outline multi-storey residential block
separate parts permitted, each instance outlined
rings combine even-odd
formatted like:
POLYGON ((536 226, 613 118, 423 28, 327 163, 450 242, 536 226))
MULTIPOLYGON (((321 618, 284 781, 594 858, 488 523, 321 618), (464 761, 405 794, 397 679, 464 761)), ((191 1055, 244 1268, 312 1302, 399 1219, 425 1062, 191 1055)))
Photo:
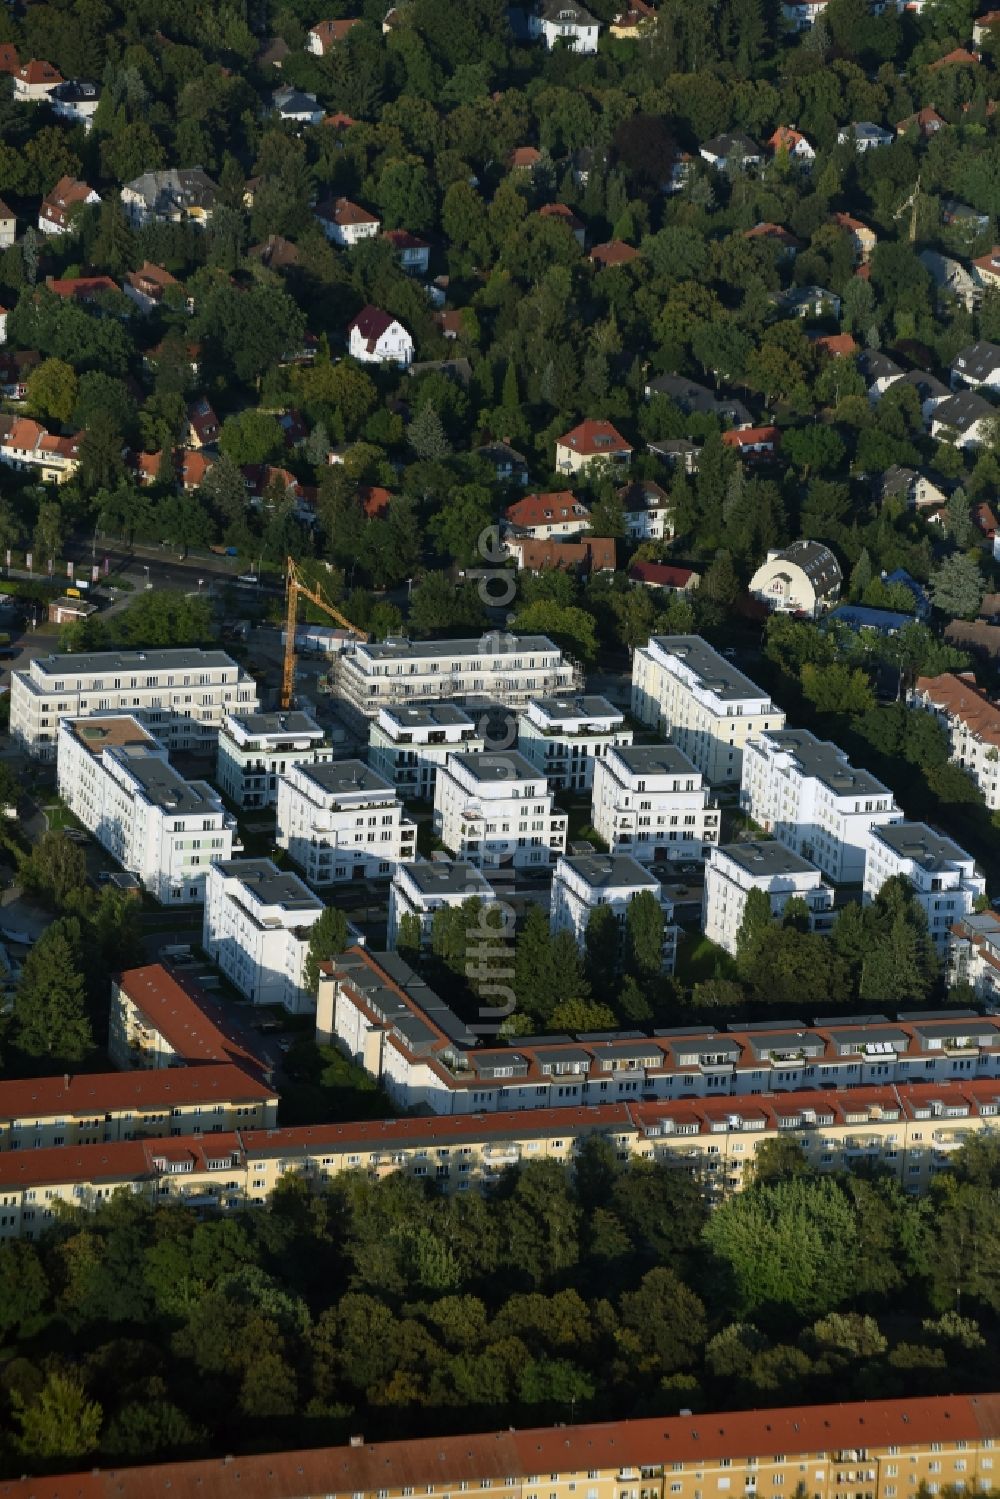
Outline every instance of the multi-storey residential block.
MULTIPOLYGON (((832 1499, 850 1491, 854 1499, 893 1499, 899 1473, 914 1479, 914 1491, 957 1490, 974 1493, 994 1490, 993 1455, 1000 1436, 1000 1394, 990 1393, 692 1414, 614 1422, 364 1443, 360 1436, 348 1446, 214 1458, 77 1474, 61 1480, 61 1487, 86 1499, 136 1499, 168 1488, 182 1497, 204 1493, 225 1499, 249 1492, 275 1499, 405 1499, 412 1493, 440 1495, 467 1489, 501 1491, 515 1499, 531 1499, 542 1481, 559 1496, 586 1481, 589 1499, 616 1499, 641 1490, 645 1499, 697 1499, 709 1481, 746 1493, 778 1494, 806 1487, 811 1499, 832 1499)), ((6 1484, 7 1499, 38 1499, 40 1484, 24 1477, 6 1484)), ((225 1202, 226 1164, 212 1186, 225 1202)), ((200 1155, 189 1163, 205 1174, 208 1164, 200 1155)))
POLYGON ((487 905, 496 901, 495 891, 479 868, 467 862, 436 858, 432 860, 419 860, 399 866, 390 884, 387 942, 390 949, 395 949, 401 920, 408 915, 416 917, 420 924, 421 944, 430 942, 434 915, 439 909, 459 907, 474 896, 487 905))
POLYGON ((903 819, 890 790, 868 772, 852 766, 844 752, 832 742, 819 740, 808 730, 771 731, 752 738, 745 748, 740 805, 761 828, 813 863, 836 882, 861 883, 864 874, 870 829, 903 819))
POLYGON ((61 720, 57 737, 57 776, 60 795, 70 809, 123 868, 136 875, 146 890, 162 903, 202 901, 206 875, 211 864, 232 857, 236 825, 214 788, 202 781, 187 781, 170 765, 165 748, 130 714, 112 714, 61 720))
POLYGON ((776 841, 733 843, 713 850, 705 874, 702 926, 706 936, 735 956, 739 930, 743 920, 747 897, 751 889, 761 889, 769 898, 772 914, 778 918, 792 897, 802 898, 808 907, 810 931, 828 932, 833 926, 834 890, 823 882, 820 870, 803 857, 776 841))
POLYGON ((663 745, 627 745, 611 748, 595 767, 591 818, 595 830, 614 853, 629 854, 644 863, 704 859, 718 840, 721 815, 694 763, 673 744, 663 745))
POLYGON ((124 972, 112 981, 108 1044, 108 1054, 115 1064, 126 1069, 148 1068, 153 1069, 232 1062, 254 1076, 267 1075, 268 1063, 257 1055, 251 1039, 203 989, 156 963, 124 972))
POLYGON ((949 986, 962 983, 970 984, 976 996, 992 1014, 1000 1010, 1000 916, 993 910, 976 913, 971 913, 956 921, 950 932, 947 953, 947 979, 949 986))
POLYGON ((544 776, 516 750, 499 753, 452 754, 438 772, 434 800, 434 825, 443 843, 458 858, 487 869, 509 864, 516 868, 552 864, 565 849, 568 817, 554 808, 553 795, 544 776))
POLYGON ((302 985, 303 968, 309 945, 309 932, 326 907, 295 874, 279 870, 270 859, 233 860, 212 866, 206 882, 202 946, 228 979, 251 1002, 258 1005, 280 1004, 293 1014, 313 1009, 313 1000, 302 985))
POLYGON ((967 1011, 909 1013, 897 1023, 880 1014, 864 1020, 823 1021, 806 1029, 801 1020, 782 1020, 719 1032, 708 1026, 658 1031, 651 1038, 632 1031, 593 1037, 523 1037, 497 1043, 497 1027, 466 1026, 398 956, 351 948, 321 977, 317 1002, 317 1039, 337 1043, 385 1087, 398 1107, 445 1115, 501 1112, 640 1100, 729 1099, 797 1090, 828 1090, 907 1085, 915 1081, 940 1084, 968 1078, 986 1079, 1000 1093, 1000 1020, 967 1011))
POLYGON ((633 744, 633 731, 624 727, 624 714, 602 696, 582 694, 532 700, 518 718, 518 748, 527 760, 545 775, 553 790, 588 790, 593 786, 595 764, 613 747, 633 744))
POLYGON ((276 840, 303 871, 310 885, 325 886, 354 879, 389 876, 400 862, 414 858, 416 847, 416 824, 407 817, 392 785, 359 759, 348 759, 292 766, 278 783, 276 840))
POLYGON ((982 793, 990 810, 1000 810, 1000 710, 977 685, 973 673, 943 673, 935 677, 920 677, 908 695, 909 706, 932 712, 949 735, 951 758, 971 776, 982 793))
POLYGON ((375 718, 381 707, 448 700, 466 707, 486 707, 496 702, 514 708, 524 707, 529 698, 570 691, 582 685, 581 668, 564 659, 562 651, 545 636, 518 636, 496 631, 475 639, 436 641, 393 640, 360 644, 340 657, 336 665, 335 689, 348 715, 361 720, 375 718))
POLYGON ((162 1072, 134 1071, 10 1080, 0 1083, 0 1151, 25 1151, 49 1147, 94 1145, 200 1133, 207 1134, 246 1128, 269 1128, 277 1123, 278 1094, 242 1069, 229 1063, 173 1068, 162 1072))
POLYGON ((244 809, 262 808, 277 804, 277 778, 293 765, 314 763, 319 760, 332 758, 333 749, 324 744, 323 731, 308 713, 296 712, 227 713, 219 730, 216 774, 220 789, 238 806, 244 809))
POLYGON ((673 905, 660 882, 643 865, 630 855, 596 853, 562 857, 556 866, 551 889, 550 926, 552 933, 568 929, 582 951, 591 914, 599 906, 611 907, 623 937, 630 903, 641 893, 651 893, 664 913, 663 969, 671 974, 674 970, 679 929, 673 922, 673 905))
POLYGON ((972 912, 977 899, 985 893, 985 879, 976 869, 974 858, 950 839, 939 834, 922 822, 901 821, 882 827, 872 827, 864 872, 864 897, 866 902, 873 900, 885 882, 893 876, 904 876, 912 884, 914 897, 927 916, 928 930, 940 955, 946 952, 950 928, 954 923, 972 912))
POLYGON ((743 749, 749 737, 784 726, 784 713, 771 702, 767 694, 698 636, 652 637, 646 646, 637 648, 633 656, 632 711, 641 722, 668 736, 688 756, 711 784, 739 782, 741 774, 743 749))
POLYGON ((370 724, 368 760, 373 769, 394 786, 402 798, 433 801, 437 770, 453 752, 479 753, 485 746, 482 730, 468 713, 454 703, 444 702, 380 708, 376 719, 370 724))
POLYGON ((113 712, 142 713, 142 720, 170 750, 206 750, 214 748, 216 734, 226 711, 251 712, 259 707, 255 681, 224 652, 189 648, 136 652, 112 652, 51 655, 35 658, 25 670, 12 673, 10 732, 31 755, 44 760, 55 760, 56 731, 61 717, 113 712))

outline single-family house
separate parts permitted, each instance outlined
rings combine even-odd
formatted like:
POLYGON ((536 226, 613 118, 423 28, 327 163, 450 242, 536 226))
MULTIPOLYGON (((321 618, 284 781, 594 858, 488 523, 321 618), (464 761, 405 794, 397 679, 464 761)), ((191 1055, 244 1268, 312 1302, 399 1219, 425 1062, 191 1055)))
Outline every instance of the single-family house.
POLYGON ((852 143, 856 151, 860 153, 889 146, 893 143, 896 137, 894 132, 886 129, 870 121, 860 121, 843 128, 838 133, 838 145, 852 143))
POLYGON ((975 389, 983 388, 1000 389, 1000 344, 982 339, 959 350, 951 364, 951 383, 953 390, 965 386, 975 389))
POLYGON ((868 400, 875 405, 888 388, 904 375, 903 368, 887 355, 878 350, 865 349, 858 358, 858 368, 867 385, 868 400))
POLYGON ((630 566, 628 575, 631 582, 641 586, 674 594, 690 595, 700 583, 700 574, 689 568, 646 561, 637 561, 630 566))
POLYGON ((742 459, 750 462, 767 461, 775 456, 780 446, 780 431, 776 426, 766 425, 761 427, 731 430, 723 433, 721 439, 724 445, 735 450, 742 459))
POLYGON ((836 557, 828 547, 814 540, 800 539, 783 549, 769 551, 766 559, 750 579, 749 590, 752 597, 767 605, 774 612, 802 614, 815 618, 838 601, 843 581, 841 569, 836 557))
POLYGON ((901 499, 907 508, 934 509, 945 505, 948 497, 947 491, 932 478, 909 467, 894 465, 882 474, 877 485, 879 497, 882 503, 892 499, 901 499))
POLYGON ((507 161, 508 166, 511 171, 533 171, 541 160, 541 152, 534 146, 527 145, 513 148, 508 156, 507 161))
POLYGON ((920 620, 929 619, 931 611, 931 601, 927 589, 904 568, 900 567, 890 572, 882 571, 880 580, 887 586, 907 589, 913 599, 916 617, 920 620))
POLYGON ((847 233, 851 241, 856 260, 864 263, 869 260, 877 244, 877 236, 871 228, 849 214, 838 212, 832 215, 831 222, 847 233))
POLYGON ((828 0, 783 0, 781 8, 783 18, 789 26, 798 31, 811 29, 827 7, 828 0))
POLYGON ((218 440, 220 427, 219 420, 206 397, 201 396, 191 403, 187 411, 186 441, 188 445, 196 450, 214 443, 218 440))
POLYGON ((312 125, 318 124, 326 112, 319 104, 316 96, 308 91, 297 89, 290 84, 286 84, 273 91, 271 97, 273 109, 283 122, 312 125))
POLYGON ((896 128, 897 135, 904 136, 911 130, 915 132, 924 139, 930 139, 947 123, 932 106, 927 106, 898 122, 896 128))
POLYGON ((776 156, 784 152, 790 160, 806 169, 810 168, 815 160, 816 152, 806 136, 793 127, 781 125, 777 128, 767 142, 768 146, 776 156))
POLYGON ((831 335, 825 334, 809 334, 810 342, 815 350, 831 358, 855 357, 859 351, 859 346, 851 333, 845 332, 831 335))
POLYGON ((656 9, 644 0, 626 0, 624 9, 617 14, 611 23, 610 34, 618 39, 634 39, 650 32, 656 24, 656 9))
POLYGON ((696 473, 702 449, 699 445, 687 439, 669 439, 659 442, 647 442, 648 450, 660 459, 670 470, 680 470, 690 475, 696 473))
POLYGON ((0 357, 0 392, 5 398, 15 402, 23 402, 26 398, 30 376, 42 361, 39 351, 29 350, 7 350, 0 357))
POLYGON ((163 267, 145 260, 139 270, 127 272, 123 278, 122 289, 143 313, 151 313, 161 305, 166 288, 179 285, 176 279, 163 267))
POLYGON ((919 256, 920 262, 929 273, 937 289, 957 299, 968 313, 973 313, 979 304, 982 284, 975 270, 971 270, 960 261, 932 250, 924 249, 919 256))
POLYGON ((32 59, 20 65, 13 74, 14 84, 14 100, 21 102, 34 102, 48 100, 52 92, 57 86, 65 81, 58 69, 46 60, 32 59))
POLYGON ((41 201, 38 218, 38 227, 41 232, 50 235, 62 235, 72 232, 78 215, 85 206, 99 204, 101 200, 96 191, 87 183, 64 175, 41 201))
POLYGON ((429 267, 430 246, 428 242, 404 229, 391 229, 383 232, 382 236, 391 246, 402 269, 410 274, 426 274, 429 267))
POLYGON ((899 379, 893 382, 893 390, 908 386, 916 391, 920 404, 920 409, 925 425, 929 423, 936 408, 948 399, 950 392, 948 387, 934 375, 924 370, 911 370, 902 375, 899 379))
POLYGON ((962 46, 952 50, 932 63, 928 65, 928 71, 938 71, 946 67, 961 66, 971 67, 980 65, 981 59, 979 55, 962 46))
POLYGON ((597 51, 600 27, 596 18, 575 0, 538 0, 536 8, 529 17, 529 34, 535 38, 543 38, 549 51, 559 46, 582 53, 593 53, 597 51))
POLYGON ((538 211, 540 217, 552 219, 565 224, 576 240, 582 250, 585 246, 586 225, 574 213, 568 205, 556 202, 543 205, 538 211))
POLYGON ((121 193, 122 205, 133 227, 140 228, 150 223, 187 223, 202 227, 210 221, 218 195, 218 188, 201 167, 146 172, 123 186, 121 193))
POLYGON ((802 246, 802 241, 781 225, 769 222, 762 222, 749 229, 743 231, 743 237, 751 241, 767 243, 776 247, 779 260, 793 260, 802 246))
POLYGON ((994 246, 987 254, 973 259, 972 264, 978 283, 985 289, 1000 287, 1000 246, 994 246))
POLYGON ((317 23, 309 29, 306 39, 306 50, 321 57, 329 52, 337 43, 343 41, 354 27, 361 24, 360 18, 346 18, 335 20, 324 20, 317 23))
POLYGON ((361 310, 347 327, 349 353, 360 362, 373 363, 389 363, 404 367, 412 362, 414 347, 413 339, 404 326, 390 314, 369 304, 361 310))
POLYGON ((538 540, 528 536, 508 535, 504 541, 505 552, 514 558, 519 571, 538 572, 556 570, 588 575, 602 571, 614 571, 616 566, 616 547, 614 539, 586 537, 571 541, 551 540, 538 540))
POLYGON ((504 512, 505 527, 513 535, 530 537, 537 540, 563 539, 577 536, 587 530, 591 520, 590 511, 570 490, 555 492, 529 494, 509 505, 504 512))
POLYGON ((752 417, 744 403, 735 398, 717 395, 707 387, 684 376, 673 374, 665 374, 649 380, 645 387, 645 396, 647 400, 658 394, 666 397, 683 412, 688 414, 695 413, 714 416, 731 422, 738 427, 752 425, 752 417))
POLYGON ((120 289, 110 277, 103 275, 60 278, 47 277, 45 283, 46 290, 64 300, 85 304, 97 303, 101 297, 109 293, 120 295, 120 289))
POLYGON ((840 318, 841 298, 827 288, 812 285, 801 287, 791 287, 772 295, 771 301, 781 316, 806 319, 840 318))
POLYGON ((617 496, 621 503, 626 534, 629 539, 639 541, 652 540, 659 541, 672 539, 674 532, 672 505, 666 491, 653 480, 637 479, 618 489, 617 496))
POLYGON ((16 216, 6 203, 0 198, 0 249, 8 248, 16 242, 16 216))
POLYGON ((700 155, 710 166, 719 171, 733 170, 746 171, 759 169, 763 160, 761 149, 746 133, 738 131, 722 133, 705 142, 700 148, 700 155))
POLYGON ((997 409, 972 390, 962 390, 943 401, 936 409, 932 419, 931 434, 934 439, 950 443, 961 448, 971 448, 981 446, 990 440, 990 429, 997 417, 997 409))
POLYGON ((639 250, 622 241, 613 240, 593 247, 589 254, 590 261, 601 269, 621 266, 631 263, 640 258, 639 250))
POLYGON ((555 451, 556 467, 560 473, 575 473, 587 468, 595 462, 609 462, 618 466, 626 466, 631 460, 632 448, 610 422, 599 419, 587 419, 556 440, 555 451))
POLYGON ((942 197, 939 204, 942 225, 959 231, 966 239, 972 239, 989 229, 991 220, 989 214, 984 213, 957 199, 949 197, 942 197))
POLYGON ((72 478, 79 466, 79 448, 83 433, 62 437, 51 434, 40 424, 27 418, 11 415, 0 415, 0 463, 19 471, 31 471, 41 482, 61 484, 72 478))
POLYGON ((344 197, 339 197, 325 202, 316 208, 315 215, 327 239, 343 247, 351 248, 362 240, 377 236, 381 221, 374 215, 344 197))
POLYGON ((77 123, 83 124, 85 132, 89 132, 100 101, 100 90, 96 84, 85 80, 71 79, 58 84, 48 93, 48 103, 58 117, 77 123))
POLYGON ((480 458, 492 468, 497 482, 525 485, 529 482, 528 464, 525 456, 516 450, 505 438, 485 444, 473 450, 473 456, 480 458))

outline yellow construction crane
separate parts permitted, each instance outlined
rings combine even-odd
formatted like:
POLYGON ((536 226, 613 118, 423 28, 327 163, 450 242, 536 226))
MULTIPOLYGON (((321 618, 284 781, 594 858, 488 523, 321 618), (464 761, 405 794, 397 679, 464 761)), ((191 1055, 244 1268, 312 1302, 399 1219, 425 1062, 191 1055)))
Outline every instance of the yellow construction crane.
POLYGON ((303 580, 297 562, 289 556, 286 563, 286 633, 283 662, 281 698, 281 708, 286 711, 292 707, 296 657, 295 643, 296 639, 298 605, 300 594, 362 642, 369 639, 367 633, 359 629, 329 602, 324 597, 319 588, 313 588, 303 580))

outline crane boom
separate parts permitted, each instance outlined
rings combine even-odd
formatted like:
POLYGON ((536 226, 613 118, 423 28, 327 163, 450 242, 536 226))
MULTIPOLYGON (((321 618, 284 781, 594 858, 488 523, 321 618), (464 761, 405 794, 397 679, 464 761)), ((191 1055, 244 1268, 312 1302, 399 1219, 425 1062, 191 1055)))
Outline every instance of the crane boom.
POLYGON ((303 581, 297 563, 289 556, 286 563, 286 629, 280 704, 283 710, 289 710, 292 705, 296 657, 295 644, 297 628, 298 601, 301 595, 347 630, 358 640, 367 641, 369 637, 326 600, 319 588, 313 588, 303 581))

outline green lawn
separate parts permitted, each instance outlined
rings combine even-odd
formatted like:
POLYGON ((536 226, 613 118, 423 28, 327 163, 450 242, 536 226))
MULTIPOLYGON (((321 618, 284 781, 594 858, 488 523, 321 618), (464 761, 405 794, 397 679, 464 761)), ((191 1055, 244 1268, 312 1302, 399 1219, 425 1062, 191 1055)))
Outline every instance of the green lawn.
POLYGON ((731 979, 736 977, 735 962, 724 950, 699 933, 685 933, 679 940, 675 976, 678 982, 687 987, 717 977, 731 979))

